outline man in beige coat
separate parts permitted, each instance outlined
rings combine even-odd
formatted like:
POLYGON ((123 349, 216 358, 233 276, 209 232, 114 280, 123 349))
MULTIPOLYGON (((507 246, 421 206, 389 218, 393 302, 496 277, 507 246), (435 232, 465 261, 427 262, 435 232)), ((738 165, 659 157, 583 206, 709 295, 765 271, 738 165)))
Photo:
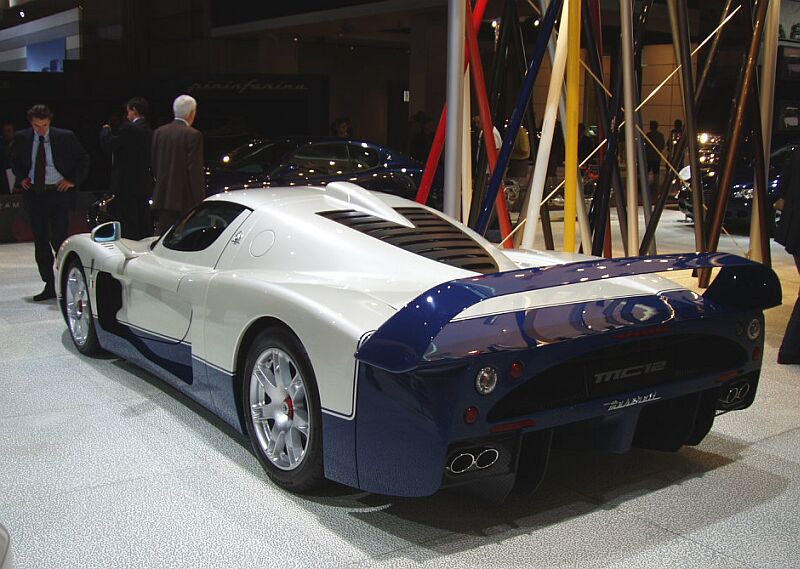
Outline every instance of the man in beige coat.
POLYGON ((195 99, 188 95, 179 95, 172 104, 175 118, 172 122, 157 128, 153 133, 152 146, 152 168, 155 179, 155 185, 153 193, 153 207, 157 213, 157 233, 161 235, 167 231, 183 213, 195 206, 205 198, 205 191, 202 134, 191 126, 195 120, 197 104, 195 99))

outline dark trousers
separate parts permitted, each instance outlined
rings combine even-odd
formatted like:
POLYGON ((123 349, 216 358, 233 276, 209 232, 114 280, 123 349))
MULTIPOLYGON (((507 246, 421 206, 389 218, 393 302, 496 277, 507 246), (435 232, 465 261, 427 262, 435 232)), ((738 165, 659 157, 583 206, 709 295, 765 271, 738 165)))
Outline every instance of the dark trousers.
POLYGON ((116 193, 114 199, 108 206, 108 211, 113 219, 120 221, 123 238, 139 240, 154 234, 153 217, 147 197, 116 193))
POLYGON ((32 189, 25 192, 23 202, 29 217, 31 227, 34 235, 35 257, 41 279, 47 284, 54 285, 54 274, 53 270, 54 256, 67 236, 69 217, 69 192, 58 192, 54 189, 50 189, 40 194, 35 194, 32 189))
MULTIPOLYGON (((785 358, 800 360, 800 294, 795 303, 790 319, 789 319, 779 351, 779 355, 785 358)), ((799 273, 800 271, 800 256, 794 254, 794 259, 799 273)))

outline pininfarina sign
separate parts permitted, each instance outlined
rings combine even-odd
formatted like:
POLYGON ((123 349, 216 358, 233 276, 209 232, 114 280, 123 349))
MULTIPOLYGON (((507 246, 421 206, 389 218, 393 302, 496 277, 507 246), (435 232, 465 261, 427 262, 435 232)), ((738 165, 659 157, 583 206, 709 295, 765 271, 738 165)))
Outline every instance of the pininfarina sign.
POLYGON ((194 82, 187 89, 187 93, 214 91, 242 94, 256 92, 255 93, 281 91, 304 91, 308 90, 308 86, 304 83, 300 82, 290 82, 279 80, 275 81, 252 78, 241 80, 207 80, 194 82))

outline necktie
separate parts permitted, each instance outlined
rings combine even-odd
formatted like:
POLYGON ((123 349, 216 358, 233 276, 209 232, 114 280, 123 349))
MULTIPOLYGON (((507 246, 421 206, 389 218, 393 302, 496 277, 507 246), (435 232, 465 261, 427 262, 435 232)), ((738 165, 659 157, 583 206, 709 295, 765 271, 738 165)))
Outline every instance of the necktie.
POLYGON ((45 171, 46 163, 45 144, 45 140, 43 136, 39 136, 39 145, 37 151, 34 172, 34 193, 42 193, 45 189, 45 171))

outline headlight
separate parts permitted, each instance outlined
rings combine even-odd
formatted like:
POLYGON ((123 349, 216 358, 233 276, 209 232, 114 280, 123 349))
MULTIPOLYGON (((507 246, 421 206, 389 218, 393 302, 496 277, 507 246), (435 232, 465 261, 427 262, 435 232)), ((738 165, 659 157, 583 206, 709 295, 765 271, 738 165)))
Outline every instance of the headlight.
POLYGON ((740 188, 736 189, 732 192, 732 197, 742 199, 752 199, 754 194, 754 188, 740 188))

